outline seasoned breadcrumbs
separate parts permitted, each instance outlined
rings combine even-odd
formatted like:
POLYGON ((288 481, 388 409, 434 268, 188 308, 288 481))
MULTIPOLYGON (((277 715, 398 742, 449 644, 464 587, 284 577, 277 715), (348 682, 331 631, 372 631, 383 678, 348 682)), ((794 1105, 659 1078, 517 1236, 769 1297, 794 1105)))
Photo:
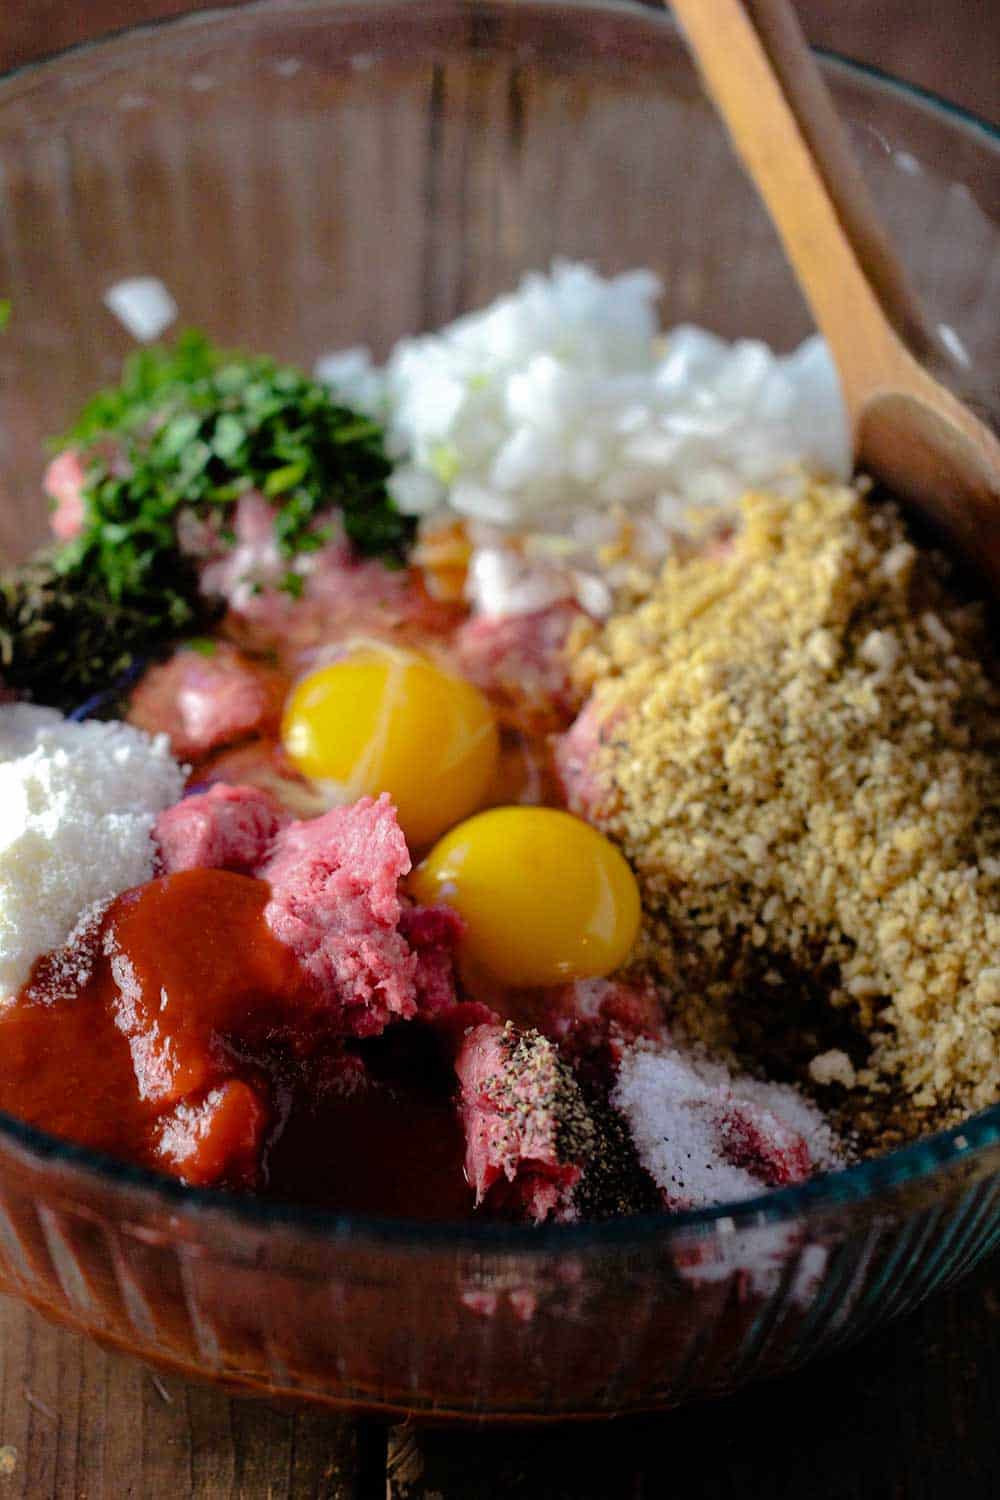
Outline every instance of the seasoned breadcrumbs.
MULTIPOLYGON (((894 509, 868 503, 861 490, 806 483, 797 498, 752 493, 743 503, 744 527, 730 556, 669 563, 646 603, 614 619, 576 658, 580 681, 595 688, 594 706, 604 727, 594 763, 599 822, 621 843, 642 882, 650 941, 674 981, 681 1021, 715 1041, 753 966, 766 985, 769 963, 823 979, 835 1007, 854 1012, 870 1038, 871 1055, 855 1082, 870 1089, 901 1082, 915 1110, 949 1119, 1000 1098, 1000 698, 982 613, 946 592, 940 561, 912 547, 894 509)), ((844 1086, 855 1080, 847 1058, 837 1071, 844 1086)))

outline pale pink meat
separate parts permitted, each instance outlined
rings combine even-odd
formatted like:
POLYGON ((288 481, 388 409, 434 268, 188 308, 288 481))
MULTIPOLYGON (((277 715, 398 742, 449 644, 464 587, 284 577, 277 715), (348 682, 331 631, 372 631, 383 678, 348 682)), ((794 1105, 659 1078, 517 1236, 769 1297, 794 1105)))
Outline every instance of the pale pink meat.
POLYGON ((83 492, 86 475, 78 450, 70 448, 57 455, 47 466, 43 480, 43 488, 55 503, 55 508, 50 517, 50 527, 54 536, 62 542, 71 540, 80 532, 84 521, 84 509, 83 492))
POLYGON ((624 1049, 638 1041, 669 1043, 669 1037, 664 1018, 662 1002, 653 983, 615 979, 597 978, 574 982, 536 994, 534 1023, 542 1033, 558 1044, 564 1056, 587 1077, 609 1086, 613 1081, 624 1049))
POLYGON ((577 1084, 553 1043, 534 1031, 521 1032, 509 1022, 504 1025, 487 1023, 475 1026, 461 1040, 455 1064, 461 1090, 459 1108, 466 1141, 466 1173, 479 1205, 489 1195, 494 1203, 539 1222, 550 1217, 569 1219, 577 1216, 572 1197, 594 1145, 596 1131, 577 1084))
POLYGON ((401 933, 418 956, 418 1005, 423 1014, 434 1016, 455 1006, 454 954, 464 929, 463 921, 454 910, 446 906, 425 907, 403 904, 399 924, 401 933))
POLYGON ((234 539, 231 546, 219 554, 211 545, 211 537, 194 529, 185 540, 185 549, 192 556, 207 555, 208 561, 200 573, 201 590, 210 597, 220 596, 232 607, 252 606, 257 593, 278 582, 289 568, 288 560, 282 557, 274 527, 276 509, 259 490, 250 490, 239 498, 232 516, 231 527, 234 539))
POLYGON ((798 1131, 774 1112, 745 1099, 729 1098, 720 1112, 717 1129, 724 1157, 735 1166, 743 1167, 768 1187, 778 1187, 807 1181, 814 1170, 808 1143, 798 1131))
POLYGON ((563 601, 533 613, 500 617, 481 615, 468 620, 455 632, 452 647, 458 668, 495 703, 509 723, 538 732, 560 730, 568 726, 577 705, 570 677, 567 644, 574 625, 587 617, 574 603, 563 601))
POLYGON ((251 736, 276 733, 288 682, 280 672, 255 662, 228 644, 216 643, 210 654, 182 646, 165 662, 148 669, 131 696, 127 720, 150 733, 166 732, 178 758, 196 758, 214 749, 251 736))
POLYGON ((326 801, 322 794, 304 778, 290 759, 279 740, 269 737, 259 737, 210 753, 206 759, 199 761, 191 779, 195 787, 200 790, 219 782, 231 785, 251 786, 270 793, 281 805, 300 818, 314 816, 326 809, 326 801))
POLYGON ((432 1011, 444 1007, 455 992, 444 962, 446 930, 443 918, 421 924, 404 905, 398 882, 410 870, 410 857, 390 799, 385 794, 378 799, 364 798, 352 806, 337 808, 312 821, 291 823, 278 833, 271 855, 255 873, 270 883, 273 891, 264 915, 276 937, 293 949, 304 969, 338 1015, 338 1027, 345 1034, 363 1036, 379 1034, 391 1020, 412 1018, 424 1002, 432 1011))
POLYGON ((820 1167, 838 1159, 833 1138, 821 1115, 792 1089, 731 1073, 727 1067, 702 1055, 666 1044, 641 1042, 622 1058, 610 1102, 625 1116, 645 1166, 662 1191, 665 1206, 675 1210, 737 1200, 762 1189, 804 1182, 820 1167))
POLYGON ((556 740, 553 759, 556 773, 567 808, 578 815, 591 821, 597 819, 608 793, 595 772, 595 758, 609 731, 611 722, 592 696, 585 704, 568 730, 556 740))
POLYGON ((192 794, 159 815, 154 826, 154 839, 159 848, 164 873, 203 868, 226 869, 248 874, 264 861, 278 832, 290 819, 267 792, 252 786, 231 786, 219 782, 204 792, 192 794))
POLYGON ((212 560, 201 572, 202 592, 226 600, 231 613, 226 626, 236 638, 274 647, 287 659, 297 659, 314 647, 357 636, 376 636, 422 643, 448 632, 465 610, 430 598, 418 569, 389 567, 379 560, 359 558, 340 531, 336 511, 317 519, 333 531, 333 540, 295 563, 303 584, 298 598, 279 587, 291 564, 279 551, 273 530, 274 510, 262 495, 253 491, 240 499, 234 515, 235 545, 221 558, 212 560))

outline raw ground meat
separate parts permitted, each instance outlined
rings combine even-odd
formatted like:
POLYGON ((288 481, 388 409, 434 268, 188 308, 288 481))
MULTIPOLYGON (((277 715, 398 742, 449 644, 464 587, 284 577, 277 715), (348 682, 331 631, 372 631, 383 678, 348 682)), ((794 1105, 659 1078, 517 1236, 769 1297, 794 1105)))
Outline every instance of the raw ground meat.
POLYGON ((777 1187, 805 1181, 812 1174, 813 1166, 807 1141, 788 1122, 772 1111, 745 1100, 730 1098, 719 1120, 718 1131, 725 1157, 735 1165, 745 1167, 768 1186, 777 1187))
POLYGON ((579 981, 539 993, 541 1004, 534 1023, 540 1031, 558 1044, 562 1053, 579 1073, 589 1081, 606 1089, 612 1086, 625 1048, 639 1041, 667 1043, 669 1039, 664 1019, 662 1002, 653 983, 598 978, 579 981))
POLYGON ((592 769, 595 755, 603 742, 608 726, 599 713, 595 700, 591 698, 584 706, 568 730, 555 741, 554 765, 566 807, 580 817, 591 821, 600 810, 604 793, 592 769))
POLYGON ((494 1203, 538 1223, 550 1217, 575 1218, 573 1195, 595 1143, 596 1131, 577 1084, 553 1043, 536 1032, 522 1032, 509 1023, 477 1025, 462 1038, 455 1065, 461 1088, 460 1112, 466 1139, 466 1173, 479 1205, 489 1195, 494 1203))
POLYGON ((188 782, 189 791, 200 791, 216 783, 254 787, 271 794, 279 804, 299 818, 317 816, 328 807, 327 799, 295 767, 279 740, 269 737, 262 737, 211 753, 206 760, 199 761, 188 782))
POLYGON ((148 670, 132 694, 127 717, 129 722, 150 733, 167 733, 175 756, 181 759, 197 758, 214 749, 253 735, 276 735, 288 684, 284 674, 254 661, 230 645, 215 642, 209 655, 193 648, 181 647, 165 662, 148 670))
POLYGON ((83 491, 85 480, 85 469, 76 449, 68 449, 54 457, 47 467, 43 479, 43 488, 56 504, 49 521, 52 534, 60 541, 65 542, 73 539, 81 530, 84 519, 83 491))
POLYGON ((215 868, 250 873, 263 862, 277 834, 290 820, 270 794, 255 787, 216 784, 204 792, 190 795, 158 816, 152 833, 159 848, 164 873, 201 868, 215 868))
POLYGON ((398 929, 418 956, 418 1002, 420 1010, 431 1017, 455 1005, 454 955, 464 927, 462 920, 454 910, 446 906, 425 907, 403 904, 398 929))
POLYGON ((641 1042, 624 1050, 610 1101, 626 1118, 641 1161, 662 1191, 667 1208, 699 1207, 749 1197, 767 1187, 779 1187, 804 1181, 819 1170, 842 1163, 842 1152, 819 1110, 793 1088, 730 1074, 723 1064, 689 1051, 641 1042))
MULTIPOLYGON (((236 639, 260 649, 273 646, 283 660, 297 662, 314 647, 357 636, 385 637, 419 644, 447 634, 466 611, 463 606, 436 600, 428 593, 418 568, 389 568, 380 561, 360 558, 341 535, 295 564, 303 581, 302 593, 296 599, 278 586, 289 568, 288 559, 281 556, 274 535, 274 508, 259 493, 251 492, 237 503, 233 524, 237 543, 220 559, 211 560, 201 571, 202 592, 225 599, 230 607, 225 629, 236 639)), ((338 521, 333 512, 317 521, 337 531, 338 521)))
POLYGON ((460 930, 440 915, 406 913, 397 885, 410 868, 410 857, 391 802, 386 794, 375 800, 364 798, 350 807, 335 808, 315 820, 293 823, 279 832, 269 857, 256 873, 271 884, 272 894, 264 915, 273 933, 296 953, 302 966, 339 1015, 338 1027, 346 1034, 369 1036, 380 1033, 391 1019, 411 1019, 423 1002, 432 1010, 442 1008, 454 994, 444 957, 446 942, 460 930))
POLYGON ((530 614, 497 617, 478 615, 460 626, 453 638, 452 647, 458 668, 492 700, 506 722, 536 733, 551 732, 567 728, 577 705, 569 675, 567 644, 575 623, 587 618, 577 605, 564 601, 530 614))

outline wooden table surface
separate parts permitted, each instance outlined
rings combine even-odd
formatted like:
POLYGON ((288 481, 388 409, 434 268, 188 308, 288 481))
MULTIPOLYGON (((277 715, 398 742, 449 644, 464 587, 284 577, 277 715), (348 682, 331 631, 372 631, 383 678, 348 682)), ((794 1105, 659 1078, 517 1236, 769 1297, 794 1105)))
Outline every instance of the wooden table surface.
MULTIPOLYGON (((937 1500, 949 1494, 972 1500, 1000 1495, 1000 1264, 995 1260, 911 1317, 850 1352, 800 1375, 690 1410, 596 1427, 471 1433, 425 1432, 407 1425, 387 1429, 308 1412, 294 1414, 151 1374, 134 1362, 108 1354, 0 1297, 0 1500, 121 1500, 125 1497, 323 1497, 338 1500, 492 1500, 511 1495, 578 1500, 675 1495, 686 1500, 937 1500)), ((811 38, 923 84, 996 121, 1000 51, 996 0, 836 0, 798 0, 811 38)), ((186 0, 0 0, 0 69, 113 27, 198 7, 186 0)))

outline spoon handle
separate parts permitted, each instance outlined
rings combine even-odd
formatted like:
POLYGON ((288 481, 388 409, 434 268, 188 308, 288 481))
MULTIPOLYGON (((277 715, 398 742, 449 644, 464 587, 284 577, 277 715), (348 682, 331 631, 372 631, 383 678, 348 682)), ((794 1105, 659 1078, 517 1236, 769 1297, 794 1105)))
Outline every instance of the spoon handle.
POLYGON ((934 348, 875 214, 828 95, 787 0, 672 0, 672 5, 717 108, 783 242, 785 251, 836 364, 851 425, 856 460, 902 500, 912 503, 941 528, 1000 587, 1000 442, 914 355, 934 348))
POLYGON ((813 57, 793 6, 786 0, 743 0, 743 7, 777 79, 835 209, 844 232, 887 318, 906 345, 922 361, 940 361, 945 352, 908 281, 905 270, 890 242, 826 84, 813 57))
POLYGON ((925 347, 928 337, 899 267, 883 236, 829 97, 786 0, 672 0, 672 5, 708 88, 729 130, 733 142, 770 213, 818 325, 831 348, 853 419, 873 387, 889 376, 897 377, 903 341, 894 331, 899 327, 925 347))

